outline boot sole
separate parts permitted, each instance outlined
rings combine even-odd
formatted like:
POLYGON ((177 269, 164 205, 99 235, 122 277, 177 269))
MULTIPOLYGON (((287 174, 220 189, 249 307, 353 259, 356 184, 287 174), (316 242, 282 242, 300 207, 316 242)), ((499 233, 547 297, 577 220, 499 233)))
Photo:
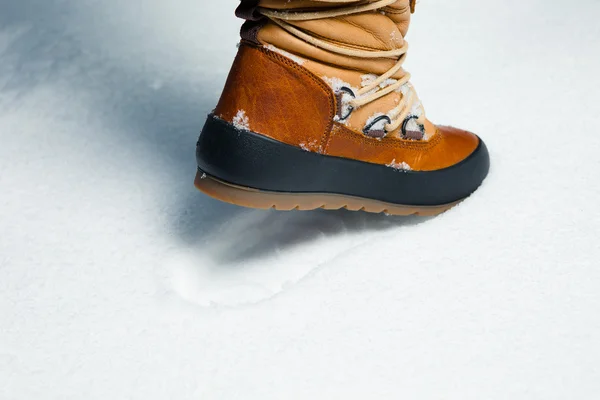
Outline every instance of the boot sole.
POLYGON ((320 194, 300 193, 282 193, 265 191, 234 185, 209 176, 199 169, 195 181, 196 188, 212 198, 228 203, 244 207, 258 209, 274 209, 282 211, 300 210, 305 211, 318 209, 333 210, 345 209, 352 211, 364 211, 370 213, 383 213, 388 215, 403 216, 417 215, 422 216, 435 216, 445 212, 463 201, 461 200, 450 204, 438 206, 424 206, 418 207, 393 204, 380 201, 348 196, 324 193, 320 194))
POLYGON ((489 156, 486 146, 481 140, 476 150, 462 162, 445 169, 434 171, 399 171, 387 166, 304 151, 254 132, 238 129, 231 124, 211 115, 207 120, 197 144, 196 155, 199 170, 195 185, 204 193, 223 201, 243 206, 263 209, 274 208, 284 210, 336 209, 345 208, 370 212, 386 212, 393 215, 436 215, 451 208, 471 195, 482 183, 489 171, 489 156))

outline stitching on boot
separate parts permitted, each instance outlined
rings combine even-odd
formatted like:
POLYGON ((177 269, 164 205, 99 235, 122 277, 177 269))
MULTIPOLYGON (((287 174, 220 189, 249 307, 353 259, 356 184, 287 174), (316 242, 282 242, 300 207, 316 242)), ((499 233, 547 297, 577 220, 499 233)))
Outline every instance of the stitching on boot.
POLYGON ((374 145, 374 146, 393 149, 400 147, 406 149, 421 151, 429 151, 441 143, 443 139, 443 134, 442 136, 436 126, 436 131, 430 141, 418 141, 402 139, 389 136, 386 140, 381 140, 363 135, 338 123, 335 123, 336 129, 336 133, 343 135, 348 135, 348 137, 357 142, 364 141, 368 141, 370 145, 374 145))
POLYGON ((327 118, 327 123, 325 132, 321 133, 320 148, 320 153, 323 153, 329 139, 334 123, 333 119, 337 110, 337 104, 335 100, 335 97, 331 89, 327 84, 306 68, 283 56, 263 46, 257 46, 252 42, 244 42, 244 44, 254 48, 262 52, 270 58, 277 62, 293 69, 305 75, 319 87, 327 97, 329 102, 329 114, 327 118))

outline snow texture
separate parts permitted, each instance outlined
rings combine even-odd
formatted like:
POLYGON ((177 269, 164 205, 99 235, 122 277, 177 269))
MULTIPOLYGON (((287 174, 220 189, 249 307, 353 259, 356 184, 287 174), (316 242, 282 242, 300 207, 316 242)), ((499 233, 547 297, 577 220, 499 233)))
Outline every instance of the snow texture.
MULTIPOLYGON (((365 87, 371 84, 378 78, 379 78, 377 75, 373 74, 366 74, 361 76, 361 83, 362 87, 365 87)), ((398 81, 395 79, 388 78, 379 84, 378 86, 381 90, 396 83, 398 81)))
MULTIPOLYGON (((371 126, 371 130, 384 130, 386 125, 390 122, 386 119, 382 119, 374 124, 375 125, 371 126)), ((376 119, 385 115, 386 114, 379 112, 377 112, 371 116, 366 120, 365 125, 366 126, 368 126, 373 123, 376 119)))
POLYGON ((397 162, 395 158, 391 163, 387 164, 387 166, 396 170, 401 171, 411 171, 412 169, 408 163, 404 162, 397 162))
POLYGON ((321 152, 321 149, 318 141, 316 139, 308 142, 302 142, 299 144, 301 148, 305 151, 310 152, 321 152))
POLYGON ((600 120, 597 95, 600 84, 598 0, 581 0, 566 12, 564 0, 513 0, 500 2, 421 0, 408 38, 411 48, 406 66, 432 120, 474 130, 487 140, 493 162, 491 175, 475 196, 438 218, 397 217, 340 211, 290 212, 248 210, 214 201, 193 189, 195 143, 205 117, 214 108, 234 56, 240 23, 232 15, 238 1, 158 0, 4 0, 0 6, 0 400, 61 399, 374 399, 541 400, 594 399, 600 392, 600 120))
POLYGON ((232 121, 232 125, 239 130, 250 130, 250 124, 249 119, 244 110, 238 110, 232 121))
POLYGON ((270 50, 280 54, 287 58, 291 59, 291 60, 300 65, 304 64, 306 60, 298 56, 279 48, 274 46, 274 45, 269 44, 265 46, 265 47, 270 50))
POLYGON ((409 131, 413 131, 420 132, 422 127, 419 124, 418 120, 412 118, 408 120, 408 121, 406 124, 406 130, 409 131))
MULTIPOLYGON (((353 99, 353 96, 346 92, 341 90, 341 89, 345 87, 351 90, 356 94, 359 90, 348 83, 337 77, 331 77, 323 76, 322 78, 332 89, 335 94, 342 93, 341 99, 342 101, 341 110, 342 108, 341 115, 343 116, 348 116, 352 108, 350 103, 353 99)), ((348 121, 347 117, 343 121, 337 114, 334 118, 334 121, 338 122, 342 122, 346 124, 348 121)))

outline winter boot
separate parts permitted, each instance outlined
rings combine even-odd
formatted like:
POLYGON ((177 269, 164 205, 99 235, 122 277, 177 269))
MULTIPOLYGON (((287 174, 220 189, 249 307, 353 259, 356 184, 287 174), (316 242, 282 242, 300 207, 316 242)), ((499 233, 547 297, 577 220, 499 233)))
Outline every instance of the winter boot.
POLYGON ((405 38, 416 0, 243 0, 236 13, 246 21, 242 29, 242 41, 219 103, 207 120, 197 145, 198 173, 195 184, 201 191, 222 201, 253 208, 274 208, 283 210, 336 209, 343 208, 398 215, 434 215, 445 211, 472 194, 481 184, 489 171, 489 156, 485 144, 475 135, 459 129, 434 125, 426 118, 424 109, 409 81, 410 75, 403 68, 408 46, 405 38))

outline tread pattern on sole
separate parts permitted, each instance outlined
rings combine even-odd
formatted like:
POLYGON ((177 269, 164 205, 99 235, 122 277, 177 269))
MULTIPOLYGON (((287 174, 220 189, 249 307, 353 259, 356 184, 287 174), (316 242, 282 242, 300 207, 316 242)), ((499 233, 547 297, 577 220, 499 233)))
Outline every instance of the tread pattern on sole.
POLYGON ((314 194, 310 193, 287 193, 264 191, 239 186, 224 182, 198 171, 195 181, 195 185, 199 190, 213 198, 232 204, 245 207, 259 209, 273 209, 283 211, 299 210, 304 211, 319 209, 331 210, 346 209, 352 211, 364 211, 370 213, 384 213, 389 215, 406 216, 414 215, 423 216, 433 216, 441 214, 459 204, 462 200, 449 204, 437 206, 412 206, 391 204, 375 200, 360 198, 351 196, 323 193, 314 194))

